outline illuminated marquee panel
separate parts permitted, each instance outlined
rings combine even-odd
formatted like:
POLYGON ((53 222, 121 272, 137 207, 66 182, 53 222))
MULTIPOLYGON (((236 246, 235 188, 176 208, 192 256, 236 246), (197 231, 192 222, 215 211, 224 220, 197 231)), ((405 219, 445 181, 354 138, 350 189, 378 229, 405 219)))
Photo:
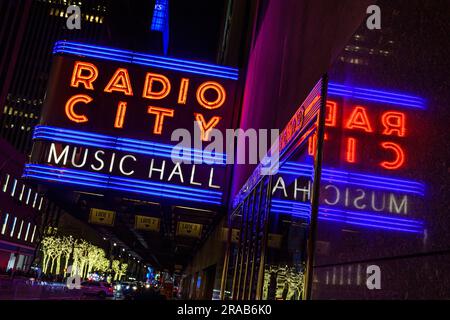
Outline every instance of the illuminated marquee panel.
POLYGON ((33 136, 34 142, 31 163, 26 165, 23 176, 47 182, 65 184, 77 188, 90 188, 132 193, 143 196, 191 201, 207 204, 221 205, 224 197, 223 190, 226 178, 225 165, 225 154, 202 151, 212 129, 224 130, 231 127, 234 109, 234 91, 238 74, 238 69, 223 66, 140 53, 125 50, 65 41, 59 41, 54 46, 54 58, 40 125, 35 128, 33 136), (171 141, 172 133, 178 129, 191 134, 190 145, 181 150, 175 148, 180 140, 171 141))
MULTIPOLYGON (((356 228, 368 228, 392 231, 423 234, 425 229, 420 213, 424 207, 425 185, 419 181, 411 180, 411 173, 420 172, 417 155, 420 154, 420 140, 422 115, 426 108, 425 101, 421 98, 395 92, 330 83, 326 108, 326 120, 324 162, 325 166, 322 170, 321 193, 321 204, 319 212, 319 220, 352 226, 356 228)), ((316 146, 315 136, 310 136, 308 143, 308 151, 306 156, 283 164, 273 182, 271 210, 273 214, 288 214, 309 221, 311 184, 313 176, 313 167, 311 162, 316 146)))
POLYGON ((237 208, 262 178, 263 176, 276 173, 279 169, 279 160, 293 147, 294 141, 297 149, 307 143, 307 139, 314 133, 321 104, 321 96, 325 88, 324 83, 325 79, 321 78, 312 89, 308 95, 282 131, 280 135, 278 143, 273 144, 265 157, 255 169, 233 200, 233 207, 237 208))

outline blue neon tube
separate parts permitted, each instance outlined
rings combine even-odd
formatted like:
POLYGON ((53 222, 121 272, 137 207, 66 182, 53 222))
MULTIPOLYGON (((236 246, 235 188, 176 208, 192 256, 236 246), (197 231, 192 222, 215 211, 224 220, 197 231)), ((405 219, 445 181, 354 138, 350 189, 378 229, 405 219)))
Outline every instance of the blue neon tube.
POLYGON ((165 57, 161 57, 149 54, 145 54, 124 50, 66 41, 58 41, 55 45, 53 51, 54 54, 62 53, 85 56, 106 60, 122 62, 147 66, 151 66, 165 69, 174 70, 228 79, 238 80, 238 69, 235 68, 185 60, 181 59, 165 57))
POLYGON ((207 160, 212 164, 224 165, 226 161, 226 155, 221 153, 216 153, 213 157, 210 152, 205 152, 195 149, 190 150, 190 155, 183 154, 183 156, 172 156, 172 150, 175 146, 127 138, 118 138, 102 135, 94 134, 78 131, 59 128, 50 128, 42 126, 37 126, 33 135, 33 139, 39 139, 84 145, 121 151, 133 152, 134 153, 159 156, 167 158, 182 160, 190 160, 197 161, 207 160))
POLYGON ((24 177, 32 177, 43 180, 49 180, 67 183, 73 182, 82 185, 88 185, 121 191, 131 191, 135 193, 151 194, 171 198, 181 198, 181 195, 186 195, 182 199, 217 204, 221 203, 222 192, 218 191, 212 191, 189 187, 164 183, 159 183, 135 179, 110 176, 103 174, 88 172, 80 170, 60 168, 41 165, 26 164, 24 173, 24 177))

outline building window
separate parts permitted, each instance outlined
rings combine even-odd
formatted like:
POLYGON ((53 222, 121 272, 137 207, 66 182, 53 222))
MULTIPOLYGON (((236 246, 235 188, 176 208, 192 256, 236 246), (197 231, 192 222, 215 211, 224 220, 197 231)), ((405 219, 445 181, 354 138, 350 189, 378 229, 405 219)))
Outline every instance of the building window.
POLYGON ((32 235, 30 241, 32 244, 34 241, 35 234, 36 228, 36 224, 33 229, 32 235))
POLYGON ((23 200, 23 196, 25 191, 25 186, 26 188, 25 184, 22 184, 21 192, 20 193, 19 197, 19 201, 22 201, 23 200))
POLYGON ((3 224, 2 227, 1 234, 4 235, 6 231, 7 226, 9 217, 9 214, 7 213, 4 218, 3 224))
POLYGON ((18 233, 17 238, 18 239, 20 240, 23 228, 24 221, 22 219, 21 221, 18 233))
POLYGON ((14 197, 17 185, 17 179, 14 179, 13 186, 11 192, 11 196, 14 197))
POLYGON ((31 224, 29 221, 28 223, 25 235, 24 241, 27 241, 28 239, 29 232, 31 224))
POLYGON ((40 211, 42 207, 43 201, 43 196, 42 198, 41 196, 39 205, 38 210, 40 211))
POLYGON ((14 218, 10 234, 10 237, 13 237, 14 235, 15 228, 17 221, 17 217, 14 217, 14 218))
POLYGON ((29 205, 30 197, 31 197, 32 189, 30 188, 28 188, 28 191, 26 200, 26 204, 29 205))
POLYGON ((11 253, 10 255, 10 259, 9 259, 7 267, 7 271, 13 269, 15 264, 16 259, 16 255, 15 253, 11 253))
POLYGON ((36 191, 33 202, 32 207, 35 208, 38 196, 38 194, 36 191))
POLYGON ((2 191, 5 192, 7 191, 8 185, 9 184, 10 176, 9 174, 6 174, 6 178, 2 187, 2 191))

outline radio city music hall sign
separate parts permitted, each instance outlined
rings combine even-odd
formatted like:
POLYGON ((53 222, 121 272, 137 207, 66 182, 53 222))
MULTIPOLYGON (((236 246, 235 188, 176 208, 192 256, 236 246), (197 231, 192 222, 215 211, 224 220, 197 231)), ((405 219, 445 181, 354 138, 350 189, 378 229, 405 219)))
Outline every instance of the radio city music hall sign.
MULTIPOLYGON (((24 176, 36 179, 116 191, 126 191, 146 195, 191 200, 207 203, 220 204, 223 196, 222 189, 225 177, 225 164, 209 165, 203 163, 187 164, 172 158, 173 144, 170 139, 173 131, 182 127, 193 132, 194 123, 202 141, 207 141, 212 129, 221 131, 230 128, 234 110, 234 89, 238 74, 236 69, 197 62, 143 54, 122 50, 69 42, 60 42, 55 45, 53 64, 40 125, 36 127, 34 134, 34 145, 30 164, 26 166, 24 176)), ((192 150, 191 157, 203 159, 210 157, 204 154, 201 148, 192 150)))

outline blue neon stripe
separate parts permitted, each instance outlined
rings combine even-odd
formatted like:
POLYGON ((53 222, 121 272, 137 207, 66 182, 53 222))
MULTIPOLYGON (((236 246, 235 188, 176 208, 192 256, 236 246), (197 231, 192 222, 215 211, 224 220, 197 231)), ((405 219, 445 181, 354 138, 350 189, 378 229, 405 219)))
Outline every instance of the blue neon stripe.
POLYGON ((413 100, 421 102, 425 102, 425 99, 415 96, 408 95, 389 92, 378 90, 365 88, 359 87, 355 87, 355 89, 361 91, 365 91, 373 93, 391 96, 402 98, 406 99, 413 100))
POLYGON ((39 170, 40 172, 44 172, 46 171, 55 173, 60 174, 62 175, 67 173, 83 177, 83 176, 88 177, 92 177, 92 179, 99 179, 108 181, 107 180, 111 177, 108 175, 99 173, 91 172, 75 169, 64 168, 60 167, 56 167, 47 165, 33 164, 26 164, 25 166, 25 170, 39 170))
POLYGON ((100 46, 89 45, 80 43, 65 41, 57 41, 53 50, 53 54, 64 53, 78 55, 101 59, 155 67, 186 72, 235 80, 238 80, 238 68, 229 67, 197 62, 174 58, 164 57, 160 57, 155 55, 138 53, 127 50, 116 49, 100 46))
POLYGON ((217 204, 221 204, 222 192, 204 190, 195 188, 169 184, 149 182, 135 179, 130 179, 72 169, 59 168, 41 165, 26 164, 23 177, 30 177, 38 179, 69 183, 86 186, 91 186, 120 191, 128 191, 136 193, 172 198, 217 204))
POLYGON ((54 47, 59 47, 63 48, 72 46, 104 51, 107 52, 114 52, 121 53, 127 55, 134 55, 168 61, 172 61, 179 62, 185 64, 189 64, 201 66, 215 70, 219 70, 236 72, 240 71, 236 68, 227 66, 217 65, 209 63, 199 62, 170 57, 160 56, 151 54, 147 54, 130 51, 131 50, 119 49, 96 45, 92 45, 81 43, 68 41, 62 40, 64 41, 57 41, 54 47))
POLYGON ((421 100, 412 99, 408 98, 403 98, 395 96, 390 95, 385 93, 373 93, 369 91, 358 91, 356 92, 351 90, 347 90, 336 88, 330 87, 330 91, 334 93, 341 93, 343 94, 359 96, 368 98, 390 100, 388 101, 403 103, 413 105, 411 106, 423 107, 424 102, 421 100))
POLYGON ((129 57, 123 54, 109 53, 99 50, 90 49, 88 52, 84 49, 72 48, 59 48, 54 50, 53 54, 60 53, 68 53, 76 55, 86 56, 101 59, 111 60, 115 61, 156 67, 166 69, 175 70, 205 75, 214 76, 236 80, 237 79, 234 72, 214 70, 208 69, 204 67, 191 66, 187 64, 160 61, 153 59, 148 59, 136 57, 135 56, 129 57))
MULTIPOLYGON (((114 50, 115 51, 109 51, 101 49, 94 48, 90 48, 88 53, 99 54, 97 55, 113 58, 117 58, 126 60, 127 62, 131 62, 132 60, 132 54, 134 54, 130 51, 122 51, 122 52, 114 50)), ((64 50, 69 50, 76 51, 80 53, 86 52, 83 49, 78 46, 66 45, 57 45, 54 47, 55 53, 62 53, 66 51, 64 50)))
POLYGON ((381 90, 367 88, 359 87, 354 87, 346 85, 330 82, 328 86, 334 90, 338 90, 345 91, 351 93, 357 93, 374 94, 379 96, 390 97, 397 99, 401 99, 410 101, 415 102, 424 103, 425 99, 407 94, 403 94, 381 90))
POLYGON ((71 175, 71 177, 83 176, 90 177, 94 177, 88 179, 102 179, 109 183, 114 183, 114 180, 127 182, 137 184, 144 184, 147 186, 155 188, 165 188, 169 190, 183 191, 196 192, 195 196, 203 196, 202 194, 210 195, 219 198, 222 196, 222 192, 218 191, 208 190, 204 190, 196 188, 171 184, 167 183, 161 183, 141 180, 130 178, 126 178, 111 176, 103 174, 84 171, 76 169, 69 169, 57 167, 53 167, 44 165, 27 164, 26 169, 38 171, 42 173, 49 170, 52 174, 67 175, 71 175))
POLYGON ((426 103, 425 99, 418 97, 410 95, 368 88, 358 87, 354 87, 330 82, 328 86, 328 94, 333 95, 347 97, 351 97, 363 100, 386 103, 420 109, 426 109, 426 103))
POLYGON ((372 218, 383 219, 392 221, 403 222, 408 222, 412 224, 423 225, 423 222, 421 221, 405 218, 399 218, 382 215, 381 217, 375 214, 372 214, 365 212, 350 211, 337 209, 328 207, 329 206, 321 206, 325 213, 326 212, 330 211, 340 213, 358 216, 372 218))
POLYGON ((58 53, 71 54, 85 57, 89 57, 94 58, 111 61, 122 62, 139 65, 146 66, 154 67, 171 70, 184 72, 214 77, 234 80, 238 80, 237 76, 232 76, 224 74, 220 72, 206 71, 200 71, 191 69, 186 66, 178 66, 180 67, 172 66, 166 66, 163 64, 156 63, 152 63, 144 61, 134 60, 130 61, 127 59, 116 58, 110 57, 106 54, 95 54, 83 51, 72 49, 56 50, 54 53, 58 53))
MULTIPOLYGON (((363 174, 355 172, 339 171, 341 170, 329 169, 326 168, 322 170, 328 174, 337 176, 341 175, 345 178, 352 178, 356 177, 361 178, 366 178, 369 180, 373 180, 382 181, 388 183, 398 183, 402 185, 406 185, 415 186, 420 188, 424 188, 423 184, 419 182, 411 181, 403 179, 372 175, 367 174, 363 174)), ((308 164, 304 164, 292 162, 286 162, 286 167, 297 167, 303 169, 313 170, 313 165, 308 164)), ((283 164, 283 169, 285 166, 283 164)))
POLYGON ((153 192, 153 194, 161 196, 167 196, 178 197, 181 193, 181 195, 185 195, 188 199, 196 199, 200 201, 205 200, 213 200, 220 203, 221 198, 217 196, 211 195, 206 195, 200 194, 193 196, 191 191, 187 191, 173 190, 173 188, 164 188, 167 186, 159 187, 153 187, 149 185, 144 187, 136 186, 131 182, 129 184, 111 181, 103 181, 96 178, 90 177, 81 177, 75 174, 67 173, 60 174, 62 173, 47 172, 40 170, 32 169, 28 169, 23 176, 27 176, 30 174, 35 175, 39 175, 44 178, 57 179, 68 179, 84 183, 93 183, 97 185, 101 185, 106 188, 114 187, 115 188, 120 188, 121 186, 125 186, 129 187, 133 190, 138 193, 142 191, 149 192, 153 192))
MULTIPOLYGON (((329 208, 321 206, 319 213, 319 219, 339 222, 361 226, 373 227, 383 229, 410 232, 419 233, 423 233, 423 222, 416 220, 377 215, 329 208), (335 213, 330 213, 329 211, 333 211, 335 213)), ((298 208, 288 204, 297 203, 293 201, 281 200, 272 199, 272 203, 274 200, 278 203, 286 203, 286 205, 271 204, 271 212, 284 214, 288 213, 297 217, 303 218, 309 221, 310 215, 310 211, 298 208)), ((302 204, 301 206, 307 207, 307 204, 302 204)))
MULTIPOLYGON (((402 223, 407 223, 413 225, 422 226, 424 222, 405 218, 398 218, 390 216, 377 214, 373 214, 365 212, 349 211, 347 210, 335 209, 325 206, 320 206, 320 212, 331 214, 329 211, 334 212, 334 214, 340 214, 346 217, 348 216, 363 217, 368 219, 372 219, 380 221, 380 222, 385 221, 393 223, 397 222, 402 223)), ((311 211, 311 207, 307 205, 303 206, 297 206, 289 204, 289 201, 281 200, 286 204, 277 204, 272 202, 271 207, 278 209, 291 210, 292 212, 297 211, 308 213, 311 211)))
POLYGON ((302 206, 310 207, 310 204, 306 203, 299 202, 297 201, 287 200, 275 199, 271 199, 272 204, 273 203, 286 204, 302 206))
POLYGON ((209 76, 227 79, 234 80, 235 80, 239 79, 235 76, 233 76, 225 75, 221 73, 210 72, 204 71, 200 71, 192 70, 186 67, 185 67, 163 66, 159 64, 155 64, 146 62, 145 61, 133 60, 133 64, 145 66, 149 66, 161 68, 170 70, 186 72, 201 75, 209 76))
POLYGON ((77 185, 88 187, 93 187, 118 191, 125 191, 134 193, 143 194, 154 196, 160 196, 165 198, 169 198, 185 200, 196 202, 215 204, 222 204, 218 201, 214 201, 203 199, 198 199, 190 197, 177 196, 169 195, 162 193, 146 191, 139 191, 132 188, 120 188, 118 187, 101 185, 93 183, 86 183, 71 179, 55 178, 49 177, 45 175, 35 174, 25 174, 24 177, 27 178, 32 178, 36 179, 56 182, 68 184, 77 185))
POLYGON ((134 62, 146 63, 157 64, 162 66, 173 67, 182 67, 187 68, 193 72, 195 71, 200 72, 205 72, 218 73, 227 76, 233 77, 236 73, 232 71, 224 71, 218 70, 214 71, 207 68, 201 66, 191 65, 187 65, 183 63, 180 63, 168 62, 158 59, 143 57, 144 58, 136 57, 136 55, 133 59, 134 62))
POLYGON ((423 191, 420 187, 411 185, 404 185, 392 182, 392 183, 385 182, 381 181, 375 181, 376 183, 374 185, 373 181, 369 182, 370 180, 352 177, 333 176, 333 175, 326 173, 322 178, 325 180, 350 184, 357 185, 363 185, 381 189, 385 189, 389 188, 391 190, 401 191, 405 191, 419 194, 420 195, 424 195, 423 191))
POLYGON ((131 62, 128 58, 124 58, 110 57, 106 54, 95 54, 78 50, 72 49, 71 50, 67 49, 59 49, 61 50, 56 50, 52 53, 56 54, 59 53, 71 54, 84 57, 88 57, 100 59, 104 60, 120 62, 131 63, 131 62))
MULTIPOLYGON (((119 137, 114 137, 101 134, 80 131, 54 127, 39 125, 35 127, 33 138, 43 134, 72 138, 75 134, 80 139, 86 139, 86 141, 94 141, 104 143, 106 139, 112 146, 119 145, 123 145, 127 147, 132 147, 129 145, 136 145, 135 148, 138 148, 142 146, 155 149, 159 151, 171 153, 175 146, 155 142, 119 137)), ((226 154, 216 152, 216 156, 204 156, 204 151, 196 149, 191 149, 191 154, 201 157, 203 154, 203 158, 210 160, 215 160, 219 157, 222 157, 225 162, 226 159, 226 154)), ((209 151, 205 153, 212 154, 209 151)))
MULTIPOLYGON (((352 225, 368 227, 377 229, 381 229, 393 231, 397 231, 413 233, 422 234, 423 230, 415 228, 410 229, 408 228, 402 228, 383 225, 370 223, 363 223, 340 218, 337 219, 324 216, 319 216, 318 218, 319 220, 337 222, 352 225)), ((309 216, 304 214, 298 213, 292 213, 292 216, 304 219, 309 222, 309 216)), ((287 213, 282 210, 278 210, 274 209, 276 210, 271 210, 271 212, 276 213, 287 213)))
POLYGON ((395 231, 408 232, 412 233, 423 234, 423 230, 413 229, 402 228, 389 226, 381 226, 377 224, 365 223, 358 222, 352 221, 348 221, 344 219, 335 219, 324 217, 320 218, 319 219, 323 220, 336 221, 341 222, 352 225, 368 227, 380 229, 390 230, 395 231))
MULTIPOLYGON (((141 145, 157 149, 158 150, 171 152, 174 146, 160 143, 147 141, 128 138, 119 137, 115 137, 94 133, 80 131, 61 128, 56 127, 44 126, 39 125, 35 127, 35 132, 38 133, 49 131, 51 131, 55 136, 56 134, 69 137, 73 137, 73 135, 83 137, 100 142, 106 142, 103 140, 107 140, 113 144, 123 144, 126 146, 130 146, 130 144, 141 146, 141 145)), ((191 153, 201 156, 204 152, 201 150, 195 149, 191 149, 191 153)), ((221 153, 217 153, 217 157, 223 157, 224 161, 226 159, 226 155, 221 153)))
POLYGON ((33 139, 42 139, 97 147, 111 149, 119 151, 126 151, 140 154, 160 156, 173 159, 184 160, 190 160, 196 162, 202 162, 202 159, 213 164, 225 165, 226 161, 226 154, 218 153, 214 156, 210 156, 211 152, 205 152, 195 149, 191 149, 191 155, 176 156, 172 156, 172 151, 175 146, 126 138, 120 138, 78 131, 51 127, 37 126, 34 131, 33 135, 33 139))
MULTIPOLYGON (((377 189, 386 190, 398 191, 417 194, 423 196, 424 194, 424 185, 417 182, 400 179, 383 177, 379 176, 362 174, 328 169, 324 168, 322 171, 322 179, 332 182, 352 185, 367 186, 377 189)), ((311 177, 313 173, 313 166, 289 162, 285 163, 279 171, 281 173, 309 177, 311 177)))
MULTIPOLYGON (((329 214, 329 211, 347 216, 347 215, 352 216, 364 217, 370 219, 385 220, 394 222, 407 223, 418 225, 423 225, 422 221, 405 218, 395 217, 385 215, 375 214, 370 213, 361 211, 353 211, 347 210, 337 209, 327 206, 320 206, 320 212, 329 214)), ((306 212, 310 212, 310 204, 301 202, 288 200, 272 199, 272 203, 271 206, 278 208, 282 208, 300 210, 306 212)))
MULTIPOLYGON (((107 145, 95 142, 92 142, 86 139, 80 139, 78 140, 66 138, 62 139, 61 137, 57 136, 48 135, 42 134, 37 134, 34 139, 39 139, 55 141, 61 141, 67 143, 71 143, 79 145, 90 146, 101 148, 111 149, 119 151, 123 151, 136 153, 140 154, 158 156, 172 159, 181 160, 192 160, 191 158, 185 157, 178 157, 172 156, 170 152, 159 152, 152 150, 147 151, 142 147, 132 148, 128 148, 116 146, 107 145)), ((194 156, 194 160, 202 160, 200 156, 194 156)), ((220 163, 214 162, 217 164, 224 164, 220 163)))
POLYGON ((407 106, 420 109, 425 109, 423 103, 402 99, 371 94, 365 93, 349 93, 351 92, 335 89, 330 89, 328 93, 329 95, 333 95, 349 97, 357 98, 362 100, 366 100, 378 102, 382 102, 397 105, 407 106))

